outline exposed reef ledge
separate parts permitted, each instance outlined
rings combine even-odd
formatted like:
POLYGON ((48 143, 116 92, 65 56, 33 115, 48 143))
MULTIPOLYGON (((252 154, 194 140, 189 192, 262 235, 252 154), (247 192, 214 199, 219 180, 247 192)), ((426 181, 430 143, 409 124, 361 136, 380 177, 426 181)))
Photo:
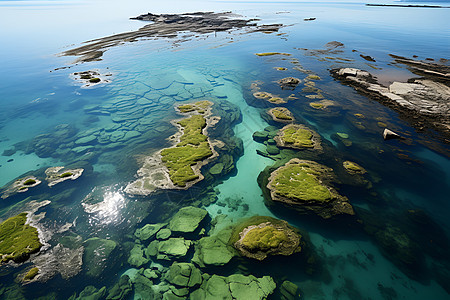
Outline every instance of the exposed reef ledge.
POLYGON ((109 48, 128 42, 134 42, 140 39, 154 37, 176 38, 179 32, 190 32, 202 34, 220 32, 235 29, 247 29, 246 33, 257 32, 262 32, 267 33, 276 32, 283 26, 282 24, 258 25, 254 22, 259 19, 239 19, 236 15, 229 12, 218 13, 210 12, 194 12, 196 13, 174 14, 162 14, 158 15, 150 13, 130 19, 145 21, 151 21, 153 22, 135 31, 126 32, 88 41, 82 46, 61 53, 62 56, 80 56, 75 62, 85 62, 101 60, 104 52, 109 48))
POLYGON ((312 161, 298 159, 294 158, 284 165, 272 172, 268 180, 267 188, 270 192, 270 197, 272 201, 279 202, 298 211, 298 212, 307 214, 312 213, 317 215, 325 219, 331 218, 337 215, 354 215, 353 209, 347 198, 339 194, 330 184, 335 181, 335 176, 332 169, 312 161))
POLYGON ((450 94, 449 79, 445 80, 441 78, 440 82, 428 77, 423 79, 410 79, 408 83, 400 82, 394 82, 388 87, 381 85, 372 74, 366 71, 352 68, 331 69, 332 76, 345 84, 354 88, 359 92, 401 113, 402 117, 408 121, 415 127, 420 130, 427 128, 439 131, 443 135, 445 143, 450 143, 450 94))
POLYGON ((218 123, 221 117, 212 116, 211 110, 212 102, 208 101, 200 101, 195 103, 179 105, 176 109, 180 114, 187 116, 186 118, 172 121, 173 126, 178 127, 179 131, 169 139, 173 142, 173 146, 159 151, 155 154, 144 159, 144 166, 136 172, 140 178, 126 186, 125 192, 137 195, 147 195, 158 189, 187 189, 203 179, 204 177, 200 171, 201 167, 208 163, 211 159, 219 155, 214 149, 213 144, 209 139, 207 133, 207 129, 218 123))

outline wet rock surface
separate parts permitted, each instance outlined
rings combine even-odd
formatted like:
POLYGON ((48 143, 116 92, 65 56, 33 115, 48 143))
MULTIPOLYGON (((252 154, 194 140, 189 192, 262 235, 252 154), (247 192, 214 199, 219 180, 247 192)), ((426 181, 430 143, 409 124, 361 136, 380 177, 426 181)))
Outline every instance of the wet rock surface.
POLYGON ((450 68, 444 65, 440 65, 411 60, 403 58, 397 58, 397 62, 409 65, 412 71, 424 77, 418 79, 416 78, 411 79, 406 82, 394 82, 387 87, 380 84, 374 76, 367 71, 351 68, 331 69, 332 76, 339 80, 344 84, 354 87, 357 91, 397 111, 418 130, 430 129, 439 131, 443 140, 449 143, 450 131, 450 68))

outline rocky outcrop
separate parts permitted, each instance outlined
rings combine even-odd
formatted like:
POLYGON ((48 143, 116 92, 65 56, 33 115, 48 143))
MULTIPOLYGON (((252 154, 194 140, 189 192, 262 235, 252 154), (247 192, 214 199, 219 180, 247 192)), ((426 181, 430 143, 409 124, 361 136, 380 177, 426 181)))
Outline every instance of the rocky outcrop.
POLYGON ((301 80, 297 78, 293 77, 285 77, 287 78, 280 79, 278 82, 281 88, 284 89, 293 90, 300 84, 301 80))
POLYGON ((294 209, 301 213, 308 214, 314 214, 326 219, 339 215, 354 215, 353 209, 347 198, 341 195, 333 188, 332 184, 336 179, 332 169, 312 161, 298 159, 294 158, 271 173, 266 187, 269 191, 271 201, 277 202, 294 209))
POLYGON ((277 136, 273 137, 279 147, 297 149, 303 150, 307 149, 320 151, 322 150, 321 141, 319 134, 305 126, 300 124, 289 124, 279 130, 277 136))
POLYGON ((143 21, 149 21, 153 22, 137 30, 118 34, 93 40, 80 47, 63 52, 62 55, 67 56, 82 56, 75 62, 84 62, 101 60, 101 57, 107 49, 121 44, 125 42, 133 42, 143 38, 157 37, 174 38, 181 32, 206 33, 211 33, 232 30, 230 29, 247 28, 247 32, 266 32, 264 33, 276 32, 284 25, 280 24, 262 25, 257 25, 254 19, 239 19, 230 12, 219 13, 209 12, 195 12, 197 13, 175 14, 162 14, 158 15, 150 13, 132 18, 131 19, 143 21))
POLYGON ((359 92, 399 112, 401 117, 410 122, 415 128, 420 130, 427 129, 433 129, 438 131, 442 134, 444 139, 448 142, 450 137, 450 89, 449 84, 450 72, 450 68, 442 66, 443 70, 440 72, 429 70, 430 64, 411 60, 407 60, 409 64, 420 65, 421 69, 413 67, 415 71, 426 77, 418 79, 411 79, 406 82, 394 82, 387 87, 380 84, 374 76, 367 71, 351 68, 331 69, 331 74, 342 83, 353 87, 359 92))
POLYGON ((259 260, 263 260, 270 255, 281 255, 288 256, 293 254, 293 253, 301 251, 300 242, 301 236, 292 229, 288 227, 287 222, 278 222, 274 224, 270 222, 264 222, 256 225, 251 225, 243 229, 239 234, 240 238, 234 243, 234 247, 239 251, 241 255, 259 260))

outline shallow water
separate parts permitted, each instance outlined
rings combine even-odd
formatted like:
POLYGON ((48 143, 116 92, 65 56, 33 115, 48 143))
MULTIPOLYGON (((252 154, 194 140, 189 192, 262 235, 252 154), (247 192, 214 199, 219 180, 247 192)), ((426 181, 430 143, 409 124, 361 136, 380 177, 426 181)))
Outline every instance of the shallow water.
MULTIPOLYGON (((373 238, 364 232, 343 224, 311 220, 293 212, 266 206, 257 177, 273 161, 255 153, 266 148, 252 139, 252 134, 268 126, 265 110, 273 105, 251 97, 251 83, 259 79, 265 91, 288 96, 292 91, 281 91, 275 81, 283 77, 294 76, 303 79, 308 75, 294 67, 319 75, 316 85, 327 99, 335 101, 339 106, 326 113, 312 109, 303 97, 285 104, 293 113, 298 123, 304 123, 318 131, 331 153, 320 162, 336 168, 338 159, 356 161, 368 171, 374 188, 369 190, 343 185, 339 191, 347 197, 361 215, 368 211, 376 218, 376 227, 391 223, 405 231, 409 225, 405 211, 423 209, 448 237, 450 229, 449 217, 450 167, 449 146, 415 131, 394 112, 331 79, 328 69, 343 66, 362 68, 376 73, 383 82, 408 78, 409 70, 392 64, 389 54, 447 59, 450 31, 447 9, 370 8, 358 3, 293 3, 203 2, 164 4, 149 8, 145 1, 136 1, 133 5, 102 1, 87 2, 55 1, 3 1, 0 5, 0 26, 9 30, 0 32, 2 65, 4 71, 0 72, 0 150, 17 149, 13 155, 0 155, 0 186, 5 185, 27 172, 80 161, 88 161, 85 174, 75 181, 50 188, 44 187, 3 200, 0 206, 0 216, 3 220, 21 211, 29 201, 47 199, 53 202, 40 210, 47 213, 39 225, 53 235, 48 241, 52 248, 66 235, 76 234, 85 239, 96 237, 111 239, 120 244, 120 255, 111 257, 106 271, 96 278, 88 277, 85 272, 91 262, 85 260, 81 274, 67 280, 57 276, 45 283, 32 283, 21 288, 13 281, 27 265, 11 268, 2 267, 0 289, 3 298, 35 298, 55 292, 56 299, 65 299, 91 285, 110 288, 130 266, 127 261, 135 230, 147 223, 164 222, 181 207, 195 203, 207 209, 212 218, 225 213, 234 220, 255 215, 275 216, 309 232, 325 271, 311 276, 286 263, 282 268, 274 263, 260 265, 255 261, 245 262, 251 269, 230 271, 273 276, 277 283, 287 279, 297 284, 304 299, 448 299, 449 295, 432 274, 407 274, 381 250, 373 238), (236 137, 243 139, 244 153, 238 158, 233 173, 194 186, 187 191, 165 191, 144 197, 131 197, 122 190, 134 179, 142 158, 170 145, 168 138, 177 131, 169 122, 178 118, 173 106, 198 99, 226 100, 238 107, 243 120, 232 127, 236 137), (263 24, 278 23, 290 25, 279 30, 283 35, 258 33, 242 34, 238 32, 200 35, 186 40, 154 39, 127 44, 108 50, 101 61, 71 65, 72 58, 54 55, 87 40, 139 28, 143 23, 126 19, 149 11, 156 12, 215 11, 230 10, 248 17, 260 17, 263 24), (93 69, 112 74, 110 83, 85 89, 70 77, 71 73, 93 69), (93 147, 76 154, 73 150, 77 139, 107 129, 120 135, 115 146, 112 142, 88 144, 93 147), (32 140, 42 140, 42 134, 54 135, 59 124, 70 124, 76 133, 66 139, 54 138, 49 151, 41 151, 32 140), (408 142, 383 141, 378 121, 408 137, 408 142), (338 53, 318 54, 310 49, 322 49, 330 41, 340 41, 346 46, 338 53), (347 134, 354 145, 347 147, 333 137, 336 132, 347 134), (273 51, 291 53, 289 57, 272 56, 258 57, 253 53, 273 51), (88 111, 94 104, 111 109, 110 114, 93 114, 88 111), (205 192, 214 193, 215 202, 208 205, 196 200, 203 199, 205 192), (365 62, 359 54, 375 57, 376 63, 365 62), (57 233, 66 222, 73 224, 69 231, 57 233), (125 138, 125 132, 137 132, 135 137, 125 138), (364 119, 356 120, 354 113, 364 114, 364 119), (276 71, 274 67, 287 67, 288 71, 276 71), (308 17, 317 17, 315 21, 303 22, 308 17), (80 18, 65 18, 69 12, 80 18), (355 122, 360 122, 366 129, 359 129, 355 122), (65 65, 72 68, 54 70, 65 65)), ((449 254, 433 258, 426 254, 426 263, 441 262, 448 280, 449 254)), ((430 224, 417 239, 437 236, 430 224)), ((303 96, 300 86, 293 93, 303 96)))

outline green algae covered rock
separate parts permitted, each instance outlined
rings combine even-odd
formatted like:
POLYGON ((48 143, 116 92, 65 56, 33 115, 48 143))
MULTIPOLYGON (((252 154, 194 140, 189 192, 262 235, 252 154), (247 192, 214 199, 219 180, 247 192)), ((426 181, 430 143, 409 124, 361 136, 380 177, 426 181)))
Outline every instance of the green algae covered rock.
POLYGON ((39 272, 39 269, 36 267, 31 268, 25 275, 24 274, 23 281, 28 281, 32 280, 36 277, 39 272))
POLYGON ((266 148, 267 153, 271 155, 278 155, 280 153, 280 149, 277 146, 273 145, 267 145, 266 148))
POLYGON ((293 228, 289 226, 287 222, 268 217, 253 217, 236 226, 230 240, 234 247, 238 250, 241 255, 259 260, 263 260, 270 255, 281 255, 288 256, 301 251, 301 235, 293 228))
POLYGON ((201 288, 191 293, 190 299, 195 300, 199 300, 203 299, 207 300, 211 299, 234 299, 257 300, 267 299, 270 294, 272 294, 276 287, 275 283, 271 277, 265 276, 261 278, 257 278, 253 275, 247 276, 239 274, 234 274, 227 277, 213 275, 205 282, 202 284, 201 288))
POLYGON ((203 279, 200 270, 191 263, 175 263, 170 266, 169 270, 166 275, 166 280, 172 284, 177 286, 184 287, 188 287, 192 288, 201 284, 203 279))
POLYGON ((208 213, 205 209, 203 209, 191 206, 189 206, 180 209, 172 218, 169 223, 168 227, 172 232, 179 233, 191 233, 195 231, 199 226, 202 221, 208 213))
POLYGON ((274 138, 280 148, 281 147, 297 149, 304 149, 321 150, 320 139, 319 135, 314 131, 310 129, 303 125, 295 124, 289 124, 279 130, 278 135, 274 138))
POLYGON ((91 286, 86 286, 84 290, 80 292, 79 297, 75 297, 75 295, 68 299, 79 300, 97 300, 104 299, 106 292, 106 288, 105 286, 99 289, 95 288, 96 287, 89 285, 91 286))
POLYGON ((165 228, 161 229, 156 235, 156 238, 159 240, 164 240, 168 239, 171 235, 172 234, 171 230, 167 228, 165 228))
POLYGON ((85 248, 83 257, 83 261, 88 262, 86 265, 87 272, 85 273, 89 276, 93 277, 97 277, 106 269, 108 265, 108 261, 113 252, 117 247, 117 243, 112 240, 102 239, 96 237, 86 240, 83 244, 85 248))
POLYGON ((162 228, 167 224, 163 224, 159 223, 160 224, 147 224, 145 225, 141 228, 136 230, 134 235, 139 239, 142 241, 146 241, 149 240, 155 236, 161 228, 162 228))
POLYGON ((279 202, 293 208, 302 213, 308 213, 312 212, 324 218, 329 218, 335 215, 344 214, 354 215, 354 211, 347 198, 341 195, 330 184, 336 180, 332 169, 312 161, 302 160, 294 158, 285 165, 275 170, 269 177, 267 187, 270 192, 270 197, 272 201, 279 202))
POLYGON ((292 300, 299 299, 299 289, 297 285, 291 282, 286 280, 287 281, 283 281, 280 288, 281 298, 283 300, 292 300))
POLYGON ((176 258, 184 257, 187 253, 191 245, 191 241, 183 239, 184 238, 170 238, 167 240, 165 240, 158 243, 158 258, 166 258, 169 260, 176 258))
POLYGON ((209 172, 213 175, 217 175, 221 174, 224 168, 224 164, 222 163, 218 163, 216 164, 210 168, 209 172))
POLYGON ((201 267, 214 266, 222 266, 228 263, 236 254, 234 250, 228 244, 231 234, 231 229, 228 230, 224 229, 217 234, 212 236, 204 237, 199 240, 195 246, 195 252, 192 261, 201 267))
POLYGON ((108 300, 117 300, 128 299, 128 297, 132 291, 132 285, 130 279, 128 275, 125 275, 121 276, 118 282, 111 289, 108 294, 106 298, 108 300))
POLYGON ((139 267, 149 262, 149 260, 148 259, 144 257, 144 250, 142 245, 136 244, 135 244, 131 251, 128 259, 128 263, 133 266, 139 267))
POLYGON ((181 135, 177 136, 178 141, 174 147, 163 149, 160 153, 162 162, 168 169, 170 178, 173 184, 178 187, 185 188, 187 184, 201 178, 199 168, 198 163, 203 161, 214 154, 207 136, 202 132, 207 125, 207 112, 212 104, 212 102, 206 101, 201 101, 196 103, 190 104, 192 107, 186 107, 190 105, 181 105, 182 108, 178 107, 179 111, 199 113, 180 120, 174 124, 179 127, 181 135))
POLYGON ((39 251, 42 245, 39 238, 37 229, 30 225, 26 224, 27 220, 27 213, 22 213, 3 221, 0 225, 0 250, 1 264, 12 260, 17 263, 25 262, 30 256, 30 255, 39 251))
POLYGON ((348 173, 353 174, 365 174, 367 171, 362 167, 356 163, 354 162, 348 161, 344 161, 343 164, 344 167, 348 173))
POLYGON ((284 123, 289 123, 294 121, 294 118, 292 114, 287 108, 283 107, 276 107, 269 110, 268 113, 272 118, 274 121, 284 123))
POLYGON ((255 131, 252 136, 254 141, 258 142, 262 142, 261 143, 267 140, 268 138, 268 132, 262 131, 255 131))

